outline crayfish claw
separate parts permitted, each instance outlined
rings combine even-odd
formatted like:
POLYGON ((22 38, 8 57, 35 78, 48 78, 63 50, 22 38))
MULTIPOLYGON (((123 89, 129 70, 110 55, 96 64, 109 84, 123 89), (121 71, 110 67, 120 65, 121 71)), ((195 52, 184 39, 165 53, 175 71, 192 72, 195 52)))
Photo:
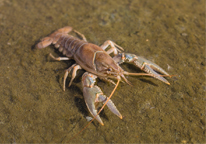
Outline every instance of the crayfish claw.
POLYGON ((83 94, 85 101, 87 107, 92 116, 95 117, 96 115, 96 120, 102 125, 104 125, 99 115, 97 115, 97 111, 95 106, 95 102, 98 101, 98 93, 100 92, 98 87, 96 86, 92 87, 84 87, 83 90, 83 94))
POLYGON ((171 84, 161 75, 158 73, 164 74, 164 76, 171 76, 168 73, 159 66, 156 64, 142 57, 137 57, 137 59, 133 62, 137 67, 142 68, 140 69, 146 72, 146 73, 153 74, 153 77, 169 85, 171 84))
POLYGON ((134 65, 149 74, 151 74, 151 76, 169 85, 171 84, 164 78, 162 77, 167 76, 171 77, 168 73, 159 66, 156 64, 142 57, 138 56, 134 55, 136 54, 125 53, 121 53, 116 56, 112 58, 119 64, 125 63, 129 63, 134 65), (163 74, 165 75, 160 75, 163 74), (160 74, 158 73, 162 73, 160 74))
POLYGON ((97 115, 97 111, 95 106, 95 102, 98 101, 98 94, 103 92, 101 90, 98 86, 94 86, 94 85, 96 82, 96 80, 97 76, 87 72, 85 72, 82 77, 83 94, 85 101, 87 107, 92 116, 95 117, 96 115, 96 120, 102 125, 104 125, 99 115, 97 115))
MULTIPOLYGON (((87 72, 86 71, 82 77, 83 93, 83 94, 85 101, 87 107, 92 116, 95 117, 96 115, 96 120, 102 125, 104 125, 99 115, 97 115, 97 111, 95 105, 95 104, 101 102, 105 103, 107 101, 107 97, 103 94, 102 90, 97 86, 95 85, 97 76, 87 72)), ((113 102, 112 102, 110 98, 109 100, 106 104, 111 111, 116 115, 122 119, 122 115, 120 113, 117 109, 113 102)))
POLYGON ((135 65, 141 66, 141 69, 145 70, 144 69, 145 64, 146 65, 150 67, 156 71, 165 75, 168 75, 169 77, 169 74, 159 66, 156 64, 144 58, 139 56, 138 59, 137 61, 136 59, 136 63, 140 63, 135 65))
MULTIPOLYGON (((118 110, 114 104, 111 99, 107 102, 106 106, 107 105, 111 112, 112 112, 116 115, 121 119, 122 119, 122 115, 121 114, 118 110)), ((107 99, 108 98, 104 95, 102 95, 100 94, 98 98, 99 102, 103 102, 104 103, 107 99)))
POLYGON ((144 70, 147 71, 149 71, 147 72, 155 75, 153 77, 169 85, 171 84, 162 76, 152 69, 150 66, 146 65, 145 66, 144 70))

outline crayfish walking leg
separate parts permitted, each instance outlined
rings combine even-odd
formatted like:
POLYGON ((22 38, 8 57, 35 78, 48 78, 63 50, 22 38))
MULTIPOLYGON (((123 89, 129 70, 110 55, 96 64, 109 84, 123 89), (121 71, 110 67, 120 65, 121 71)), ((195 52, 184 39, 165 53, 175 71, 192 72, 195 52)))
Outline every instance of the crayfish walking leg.
MULTIPOLYGON (((69 85, 70 87, 73 81, 76 76, 77 70, 82 69, 80 66, 81 65, 73 64, 72 66, 65 70, 65 73, 63 83, 63 90, 65 91, 66 80, 68 76, 68 75, 73 68, 72 77, 70 81, 69 85)), ((71 60, 67 57, 61 57, 55 58, 50 52, 50 57, 54 59, 55 60, 61 61, 62 60, 71 60)))

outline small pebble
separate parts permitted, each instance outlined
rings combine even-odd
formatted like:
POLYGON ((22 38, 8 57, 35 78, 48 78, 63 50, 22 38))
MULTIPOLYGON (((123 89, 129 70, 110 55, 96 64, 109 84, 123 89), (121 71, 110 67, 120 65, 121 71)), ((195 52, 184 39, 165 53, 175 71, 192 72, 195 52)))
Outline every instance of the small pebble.
POLYGON ((91 121, 93 118, 89 116, 86 116, 86 120, 89 121, 91 121))
POLYGON ((186 33, 182 33, 182 36, 187 36, 189 34, 186 33))

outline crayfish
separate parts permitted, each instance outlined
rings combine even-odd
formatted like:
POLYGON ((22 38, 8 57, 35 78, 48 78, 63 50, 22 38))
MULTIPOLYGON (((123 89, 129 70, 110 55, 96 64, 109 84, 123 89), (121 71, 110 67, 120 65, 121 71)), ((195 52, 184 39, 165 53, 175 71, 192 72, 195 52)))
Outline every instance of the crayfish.
POLYGON ((142 57, 138 56, 134 54, 126 53, 121 53, 124 49, 112 41, 110 40, 105 41, 103 45, 99 46, 91 43, 88 43, 84 35, 79 32, 75 30, 73 31, 83 38, 82 40, 67 34, 73 30, 72 27, 66 26, 66 27, 59 29, 53 33, 46 37, 41 40, 36 46, 36 48, 41 49, 53 44, 59 51, 63 53, 66 57, 61 57, 55 58, 51 53, 50 55, 53 59, 61 61, 62 60, 69 60, 73 59, 76 63, 66 70, 64 77, 63 84, 63 89, 65 92, 65 84, 69 73, 73 68, 72 77, 69 84, 69 87, 76 76, 77 70, 82 69, 86 71, 82 77, 83 95, 88 109, 93 116, 99 123, 103 125, 103 123, 99 115, 100 112, 106 104, 110 110, 119 117, 122 118, 122 116, 110 98, 121 80, 123 79, 126 83, 130 84, 130 82, 126 79, 125 75, 135 75, 137 76, 142 75, 151 76, 169 85, 170 83, 162 76, 171 76, 160 67, 154 63, 142 57), (95 86, 97 76, 102 80, 107 81, 116 85, 111 95, 108 97, 105 96, 100 88, 96 84, 95 86), (130 63, 138 67, 146 73, 130 73, 122 69, 119 65, 123 63, 130 63), (99 102, 103 102, 104 104, 98 114, 94 104, 99 102), (107 50, 108 46, 111 46, 111 48, 107 50), (113 53, 113 58, 109 55, 113 53), (117 84, 112 80, 117 80, 117 84), (160 75, 159 73, 164 74, 160 75))

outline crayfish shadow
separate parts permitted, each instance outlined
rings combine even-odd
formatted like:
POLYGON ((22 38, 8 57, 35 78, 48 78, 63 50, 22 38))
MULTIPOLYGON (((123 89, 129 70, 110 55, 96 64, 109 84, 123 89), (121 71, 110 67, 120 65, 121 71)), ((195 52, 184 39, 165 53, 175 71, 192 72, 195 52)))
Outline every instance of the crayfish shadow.
MULTIPOLYGON (((85 117, 89 115, 89 110, 88 112, 87 107, 86 105, 83 97, 83 93, 79 86, 75 85, 71 85, 71 86, 66 88, 69 89, 67 90, 74 91, 73 94, 74 92, 74 99, 73 99, 77 108, 78 108, 78 111, 85 117)), ((69 101, 71 101, 70 99, 69 101)))
POLYGON ((35 45, 34 43, 31 47, 31 49, 33 52, 36 48, 36 44, 40 41, 35 41, 35 45))
POLYGON ((122 66, 125 70, 136 73, 142 73, 143 71, 139 68, 132 64, 124 63, 125 64, 121 64, 121 68, 122 66))
POLYGON ((151 84, 152 85, 157 87, 158 85, 149 80, 141 78, 139 78, 140 81, 151 84))
POLYGON ((77 97, 75 97, 74 100, 75 104, 78 109, 78 111, 84 115, 84 117, 88 116, 89 114, 88 109, 87 111, 87 107, 83 98, 77 97))

